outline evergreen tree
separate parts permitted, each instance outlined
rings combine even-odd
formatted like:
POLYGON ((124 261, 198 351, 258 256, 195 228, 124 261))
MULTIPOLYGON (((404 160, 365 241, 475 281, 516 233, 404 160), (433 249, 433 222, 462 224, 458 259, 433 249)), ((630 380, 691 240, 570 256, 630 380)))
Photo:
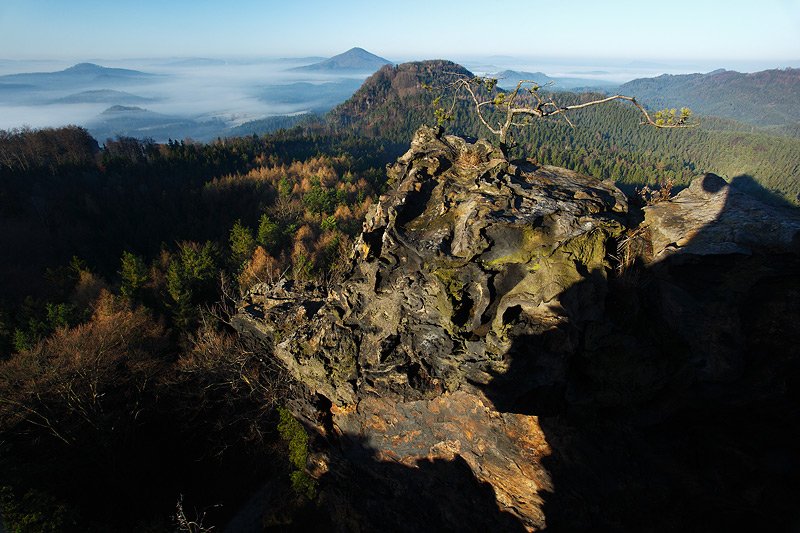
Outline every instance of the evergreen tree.
POLYGON ((259 223, 257 235, 257 242, 272 254, 274 252, 280 243, 281 235, 280 227, 265 213, 261 217, 259 223))
POLYGON ((144 261, 138 256, 132 253, 124 251, 121 260, 121 268, 119 272, 121 279, 120 293, 125 297, 131 300, 139 298, 141 289, 148 282, 148 272, 144 261))
POLYGON ((181 243, 179 256, 171 260, 167 270, 166 283, 168 293, 171 299, 170 306, 173 311, 173 318, 177 326, 184 331, 189 331, 195 324, 198 317, 198 311, 197 306, 204 301, 208 302, 213 299, 214 280, 217 273, 217 254, 214 246, 210 241, 202 245, 195 243, 181 243))
POLYGON ((231 252, 230 260, 237 272, 241 269, 243 264, 250 259, 256 246, 256 241, 253 236, 252 230, 242 224, 240 220, 236 220, 229 234, 229 244, 231 252))

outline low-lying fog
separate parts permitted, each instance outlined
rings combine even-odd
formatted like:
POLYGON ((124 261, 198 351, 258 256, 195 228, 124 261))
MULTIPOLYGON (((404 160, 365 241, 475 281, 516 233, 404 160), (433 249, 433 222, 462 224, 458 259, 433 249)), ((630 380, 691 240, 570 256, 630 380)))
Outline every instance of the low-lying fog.
MULTIPOLYGON (((323 113, 349 97, 370 73, 320 73, 291 70, 296 67, 315 63, 325 58, 267 59, 230 59, 178 58, 174 59, 87 60, 102 67, 140 71, 145 76, 123 71, 80 72, 73 68, 57 76, 7 76, 12 74, 59 72, 75 65, 78 61, 0 61, 0 129, 50 127, 72 124, 85 125, 100 141, 118 135, 149 137, 162 142, 169 138, 206 140, 225 135, 249 133, 235 127, 272 116, 295 115, 307 112, 323 113)), ((715 68, 622 62, 608 64, 586 61, 563 62, 522 60, 510 57, 464 58, 459 61, 476 74, 490 74, 506 70, 542 72, 551 77, 576 78, 587 81, 585 86, 609 87, 635 78, 655 76, 660 74, 705 71, 715 68)))
POLYGON ((77 62, 35 61, 0 61, 0 88, 0 130, 28 126, 36 128, 75 124, 86 126, 95 135, 133 134, 137 136, 152 136, 158 141, 164 141, 163 134, 149 135, 146 123, 152 121, 154 130, 164 130, 162 126, 179 121, 178 131, 168 134, 173 138, 191 137, 208 139, 225 134, 226 130, 250 121, 272 116, 326 111, 349 97, 370 73, 321 73, 293 71, 294 67, 311 64, 324 58, 301 59, 221 60, 212 59, 130 60, 123 61, 93 60, 87 61, 104 67, 135 70, 150 76, 125 73, 124 79, 116 79, 116 72, 89 77, 69 70, 77 62), (60 73, 56 76, 7 76, 21 73, 60 73), (195 122, 203 132, 196 137, 195 122))

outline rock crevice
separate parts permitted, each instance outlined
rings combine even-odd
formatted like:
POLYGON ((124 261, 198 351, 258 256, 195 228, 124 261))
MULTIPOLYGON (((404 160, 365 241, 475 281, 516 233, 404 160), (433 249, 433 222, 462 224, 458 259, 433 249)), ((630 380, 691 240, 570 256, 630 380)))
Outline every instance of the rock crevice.
POLYGON ((343 531, 356 522, 364 530, 395 524, 389 529, 430 530, 437 527, 482 530, 500 522, 535 531, 553 523, 575 527, 591 524, 631 527, 653 503, 632 511, 644 497, 662 498, 664 492, 646 493, 636 472, 613 473, 625 495, 622 504, 604 495, 597 501, 621 506, 630 520, 605 519, 591 500, 584 473, 576 474, 563 443, 575 444, 573 461, 598 461, 595 452, 610 443, 588 447, 574 420, 585 420, 586 435, 611 434, 636 454, 642 443, 636 428, 660 423, 702 396, 728 403, 734 391, 708 385, 741 381, 749 396, 775 383, 776 373, 797 367, 797 348, 768 363, 751 350, 766 328, 787 328, 799 310, 788 295, 799 293, 797 281, 785 273, 798 266, 797 248, 800 220, 794 213, 770 218, 768 208, 707 175, 672 200, 646 209, 643 228, 632 241, 644 253, 621 274, 616 262, 617 244, 628 231, 627 198, 613 185, 561 168, 538 166, 529 161, 508 162, 488 141, 470 141, 423 127, 416 134, 407 153, 388 169, 391 188, 370 211, 354 248, 346 280, 326 294, 285 284, 257 286, 243 301, 234 323, 244 334, 255 335, 312 397, 324 396, 330 404, 329 427, 318 425, 314 416, 298 411, 326 440, 319 454, 343 472, 321 490, 343 531), (427 476, 418 498, 443 498, 441 504, 463 512, 423 513, 400 528, 394 523, 421 503, 398 494, 420 480, 390 466, 415 468, 427 476), (481 517, 466 511, 456 495, 424 494, 456 482, 458 476, 497 511, 481 517), (348 502, 347 476, 371 480, 357 491, 362 503, 348 502), (771 316, 750 327, 747 306, 753 302, 771 316), (709 276, 720 276, 713 291, 702 284, 709 276), (580 508, 572 516, 560 504, 580 508))

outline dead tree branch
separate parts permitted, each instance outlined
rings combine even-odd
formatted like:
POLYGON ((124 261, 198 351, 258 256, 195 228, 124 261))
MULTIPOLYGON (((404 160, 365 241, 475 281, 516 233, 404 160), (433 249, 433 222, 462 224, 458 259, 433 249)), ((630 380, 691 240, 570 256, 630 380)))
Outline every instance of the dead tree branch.
MULTIPOLYGON (((501 149, 506 150, 512 128, 532 126, 531 119, 564 118, 571 127, 575 127, 567 115, 571 112, 619 100, 629 102, 636 107, 643 117, 640 124, 660 128, 684 128, 698 125, 688 122, 692 112, 687 108, 661 110, 652 115, 648 111, 635 97, 618 94, 578 104, 566 105, 558 105, 552 92, 545 96, 540 90, 543 86, 532 80, 520 80, 512 91, 508 92, 496 90, 498 80, 494 78, 461 76, 454 81, 448 87, 453 90, 453 100, 449 112, 437 107, 436 116, 441 121, 451 119, 457 102, 464 91, 475 108, 479 122, 499 139, 501 149), (532 97, 532 103, 528 104, 519 102, 523 94, 532 97)), ((433 103, 438 106, 439 102, 438 97, 433 103)))

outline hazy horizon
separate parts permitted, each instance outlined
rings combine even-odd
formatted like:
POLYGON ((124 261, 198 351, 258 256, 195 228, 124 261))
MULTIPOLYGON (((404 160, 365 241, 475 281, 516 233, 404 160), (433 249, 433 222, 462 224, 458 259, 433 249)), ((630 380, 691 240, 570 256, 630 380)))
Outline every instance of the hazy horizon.
MULTIPOLYGON (((323 110, 345 99, 354 77, 334 74, 323 76, 288 71, 288 67, 339 54, 357 46, 396 63, 429 59, 451 59, 481 76, 507 70, 542 72, 550 77, 586 79, 588 84, 620 84, 637 78, 728 69, 746 72, 800 66, 800 0, 763 0, 756 9, 745 0, 733 0, 721 5, 694 0, 674 0, 665 11, 664 5, 622 0, 602 3, 566 0, 555 5, 541 0, 510 0, 497 7, 474 0, 382 2, 309 0, 297 4, 244 0, 233 5, 189 0, 124 2, 36 0, 4 0, 0 5, 0 75, 59 71, 82 62, 133 69, 161 75, 158 82, 132 89, 96 85, 88 89, 119 89, 132 94, 142 108, 171 117, 202 121, 217 120, 231 126, 263 117, 323 110), (288 83, 325 84, 318 95, 306 86, 304 100, 280 88, 288 83)), ((108 102, 66 104, 58 99, 76 97, 68 91, 31 89, 40 99, 6 85, 0 93, 0 130, 29 125, 35 127, 97 123, 108 102)))
MULTIPOLYGON (((355 89, 355 85, 335 86, 348 80, 359 84, 370 74, 314 73, 292 71, 292 67, 309 64, 324 56, 280 57, 224 57, 175 56, 166 58, 106 59, 98 57, 77 57, 72 59, 0 60, 0 75, 23 73, 58 72, 79 63, 89 62, 106 67, 131 69, 158 75, 155 81, 130 87, 114 87, 142 100, 132 105, 163 116, 149 115, 158 122, 169 122, 168 117, 199 122, 193 130, 179 123, 170 130, 157 130, 156 140, 192 136, 203 141, 224 133, 219 124, 231 128, 246 122, 276 116, 324 110, 346 99, 355 89), (329 84, 320 87, 335 89, 333 95, 316 96, 312 87, 307 87, 306 94, 287 100, 280 87, 296 84, 329 84), (217 121, 212 128, 204 127, 211 121, 217 121)), ((599 60, 588 58, 527 57, 521 56, 474 55, 458 57, 439 56, 438 58, 454 60, 480 76, 507 70, 542 72, 551 77, 586 79, 588 83, 622 83, 638 78, 709 71, 721 68, 734 70, 736 65, 674 61, 632 61, 624 59, 599 60)), ((84 103, 63 103, 59 99, 72 96, 82 91, 68 88, 54 88, 29 101, 14 101, 9 92, 0 92, 0 129, 52 127, 77 124, 106 135, 114 132, 114 126, 105 124, 103 112, 114 105, 106 102, 84 103)), ((386 57, 388 61, 398 62, 436 58, 436 57, 386 57)), ((751 72, 771 65, 757 65, 751 72)), ((99 84, 94 89, 112 89, 99 84)), ((776 65, 770 68, 799 65, 776 65)))
MULTIPOLYGON (((704 73, 719 69, 749 72, 787 68, 800 68, 800 58, 783 60, 747 60, 704 58, 682 59, 609 57, 605 58, 545 56, 474 54, 458 54, 446 55, 434 53, 411 56, 393 56, 371 49, 365 49, 371 53, 383 57, 396 64, 414 61, 441 59, 451 60, 468 68, 479 68, 484 66, 503 69, 552 71, 554 76, 569 73, 582 73, 580 69, 610 67, 619 70, 628 69, 631 73, 625 81, 641 77, 648 77, 654 72, 671 74, 682 73, 704 73)), ((253 65, 285 62, 297 64, 308 64, 340 54, 351 48, 365 48, 355 43, 347 49, 343 49, 327 55, 283 55, 279 56, 261 55, 180 55, 141 57, 111 57, 101 56, 45 57, 14 59, 0 56, 0 75, 41 72, 52 72, 65 69, 80 63, 91 63, 113 68, 133 68, 137 66, 182 67, 181 62, 210 60, 219 65, 253 65)))

